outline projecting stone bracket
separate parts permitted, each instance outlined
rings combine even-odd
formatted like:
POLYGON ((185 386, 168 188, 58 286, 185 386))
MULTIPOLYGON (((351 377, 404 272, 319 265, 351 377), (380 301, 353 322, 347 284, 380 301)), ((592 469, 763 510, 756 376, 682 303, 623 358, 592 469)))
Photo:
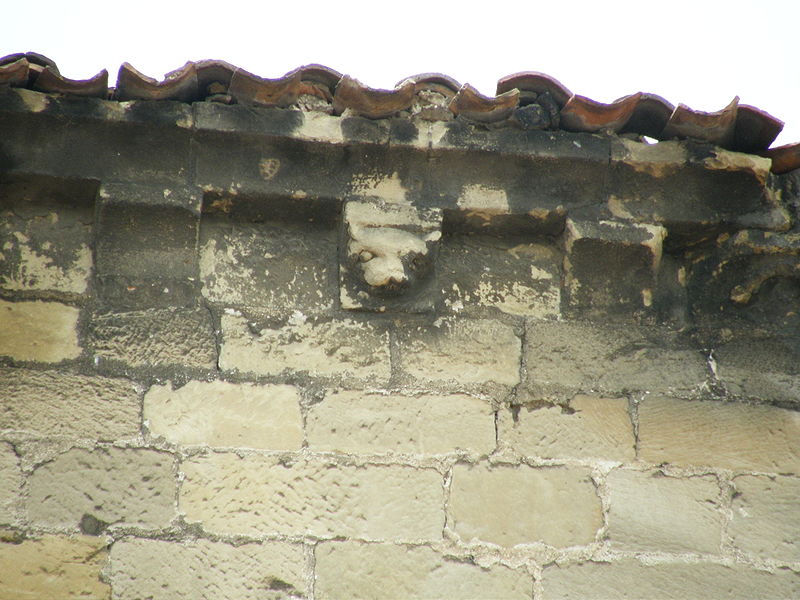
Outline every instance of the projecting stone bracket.
POLYGON ((441 235, 442 211, 438 209, 418 209, 406 203, 394 203, 377 198, 352 200, 345 203, 340 248, 340 299, 342 308, 356 310, 422 312, 433 310, 438 296, 435 284, 435 268, 436 256, 441 235))

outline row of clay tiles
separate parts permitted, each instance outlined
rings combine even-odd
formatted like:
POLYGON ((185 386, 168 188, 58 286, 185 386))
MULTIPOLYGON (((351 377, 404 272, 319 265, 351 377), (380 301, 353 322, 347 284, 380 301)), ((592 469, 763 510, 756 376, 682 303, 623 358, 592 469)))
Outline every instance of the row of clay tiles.
POLYGON ((344 113, 377 119, 405 114, 432 121, 452 119, 456 116, 489 126, 514 126, 526 129, 559 129, 576 132, 604 132, 641 135, 657 139, 691 138, 706 141, 727 149, 761 155, 772 159, 772 170, 779 174, 800 168, 800 143, 769 149, 784 126, 781 121, 756 108, 738 103, 738 97, 722 110, 710 113, 693 110, 682 104, 676 107, 658 95, 638 92, 606 105, 573 93, 554 78, 538 72, 521 72, 499 80, 495 97, 485 97, 468 84, 461 85, 447 75, 427 73, 406 78, 392 90, 377 90, 365 86, 353 78, 321 65, 310 65, 299 68, 278 79, 264 79, 223 61, 209 60, 188 63, 159 82, 140 73, 127 62, 120 67, 116 88, 108 88, 108 74, 105 69, 89 80, 73 80, 62 77, 54 61, 30 51, 0 58, 0 83, 50 93, 127 100, 211 101, 275 107, 295 107, 338 115, 344 113))

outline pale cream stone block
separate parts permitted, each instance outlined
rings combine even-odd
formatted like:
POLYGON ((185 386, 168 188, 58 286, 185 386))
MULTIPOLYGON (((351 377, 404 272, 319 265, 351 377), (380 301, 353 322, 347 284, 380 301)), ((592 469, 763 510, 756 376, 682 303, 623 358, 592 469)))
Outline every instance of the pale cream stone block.
POLYGON ((12 524, 15 520, 15 506, 21 492, 22 476, 18 458, 10 444, 0 442, 0 524, 12 524))
POLYGON ((273 450, 300 450, 303 440, 302 419, 297 388, 289 385, 269 385, 237 384, 220 381, 207 382, 191 381, 181 388, 173 390, 170 385, 153 385, 144 398, 144 418, 152 434, 182 445, 200 445, 240 447, 273 450))
POLYGON ((663 476, 659 473, 631 471, 617 469, 608 474, 607 483, 609 498, 608 536, 613 544, 627 550, 665 552, 693 552, 715 554, 720 553, 722 517, 719 507, 719 487, 715 478, 710 476, 679 478, 663 476))
POLYGON ((78 343, 77 328, 79 313, 77 308, 54 302, 35 301, 11 302, 0 300, 0 355, 5 355, 19 361, 32 361, 53 363, 76 358, 80 355, 81 349, 78 343))
POLYGON ((156 598, 160 600, 194 600, 204 598, 219 600, 248 600, 252 598, 278 599, 304 597, 308 594, 305 572, 305 562, 302 546, 280 542, 252 543, 234 546, 226 543, 203 540, 180 542, 126 538, 114 543, 111 549, 111 561, 110 576, 116 600, 138 600, 144 598, 156 598))
POLYGON ((484 569, 477 565, 446 558, 427 547, 409 547, 384 544, 343 543, 321 543, 316 550, 316 597, 320 600, 347 598, 357 598, 381 600, 389 598, 418 599, 484 598, 501 599, 530 599, 532 595, 532 578, 523 569, 513 570, 500 564, 484 569))
POLYGON ((444 523, 442 476, 434 470, 402 466, 338 466, 320 461, 282 462, 274 457, 252 456, 241 458, 233 454, 212 454, 187 460, 182 468, 185 474, 179 504, 188 521, 201 523, 208 531, 227 534, 262 535, 266 534, 311 535, 326 538, 341 536, 379 540, 440 540, 444 523))
POLYGON ((586 544, 594 541, 597 530, 602 526, 601 505, 588 469, 566 467, 490 466, 484 464, 476 466, 456 465, 452 479, 448 522, 462 540, 469 542, 475 540, 506 546, 539 542, 559 547, 586 544))
POLYGON ((314 450, 354 453, 377 453, 396 452, 420 454, 440 454, 461 451, 488 453, 495 448, 494 416, 491 405, 486 401, 462 394, 409 396, 372 394, 358 391, 329 392, 323 401, 313 405, 309 411, 306 423, 309 447, 314 450))
POLYGON ((639 457, 653 463, 667 462, 678 465, 706 465, 738 471, 761 471, 781 473, 797 473, 800 468, 800 413, 771 406, 758 406, 726 402, 704 401, 692 402, 657 397, 646 399, 639 407, 639 457))

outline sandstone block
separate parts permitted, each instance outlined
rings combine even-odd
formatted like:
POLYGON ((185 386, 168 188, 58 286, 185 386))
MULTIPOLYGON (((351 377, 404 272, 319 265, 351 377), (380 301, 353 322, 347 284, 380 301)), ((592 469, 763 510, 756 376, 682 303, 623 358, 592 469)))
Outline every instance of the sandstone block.
MULTIPOLYGON (((800 405, 800 357, 797 350, 793 352, 790 344, 781 343, 777 340, 739 339, 715 349, 714 356, 717 363, 717 375, 728 391, 738 396, 800 405)), ((788 312, 793 309, 783 304, 782 308, 788 312)))
POLYGON ((103 314, 95 316, 91 324, 91 342, 94 355, 104 360, 119 362, 135 367, 163 367, 177 365, 205 369, 215 368, 216 352, 213 329, 209 313, 202 310, 167 308, 103 314))
POLYGON ((707 401, 689 402, 667 398, 652 397, 645 400, 639 407, 639 458, 654 463, 668 462, 678 465, 705 465, 741 471, 753 470, 780 473, 797 473, 800 468, 800 413, 771 406, 761 406, 707 401))
POLYGON ((15 506, 19 496, 22 483, 22 474, 20 467, 18 458, 10 444, 4 443, 0 443, 0 523, 7 524, 14 522, 16 513, 15 506))
POLYGON ((555 248, 541 244, 506 242, 496 238, 468 236, 449 236, 444 241, 440 253, 440 284, 443 290, 445 306, 455 312, 475 306, 493 307, 507 314, 547 319, 557 318, 561 312, 561 256, 555 248))
POLYGON ((800 561, 800 513, 798 506, 800 495, 800 480, 788 477, 741 476, 734 479, 735 493, 733 500, 732 522, 729 527, 729 533, 737 547, 747 553, 754 554, 761 558, 796 562, 800 561))
POLYGON ((441 538, 444 522, 442 476, 433 470, 399 466, 373 466, 365 467, 337 466, 317 461, 299 461, 293 464, 270 457, 258 456, 243 458, 230 454, 215 454, 191 459, 184 463, 185 480, 181 488, 180 507, 189 521, 200 522, 207 530, 220 533, 261 535, 265 534, 310 535, 321 537, 345 536, 379 540, 435 540, 441 538))
POLYGON ((305 222, 301 225, 288 222, 251 224, 247 222, 209 219, 201 220, 201 241, 200 272, 203 285, 203 295, 211 301, 225 305, 261 308, 281 313, 299 309, 315 312, 332 308, 336 290, 333 258, 336 254, 336 240, 333 232, 305 222))
POLYGON ((403 369, 414 378, 431 381, 452 381, 469 384, 481 384, 489 382, 513 386, 519 382, 519 375, 521 344, 512 327, 495 320, 466 320, 460 319, 442 322, 434 326, 421 326, 400 332, 401 357, 403 369))
POLYGON ((663 563, 647 565, 632 559, 622 559, 612 563, 588 562, 563 566, 548 566, 543 573, 543 600, 584 600, 588 598, 614 598, 634 600, 648 598, 683 600, 690 599, 719 600, 751 600, 755 598, 794 598, 800 593, 800 577, 790 571, 780 570, 773 573, 758 570, 745 565, 727 566, 709 563, 663 563))
POLYGON ((46 535, 39 539, 24 541, 18 544, 0 542, 0 597, 11 600, 36 599, 70 599, 77 598, 110 599, 111 591, 110 586, 99 579, 108 555, 104 539, 84 536, 64 537, 46 535))
POLYGON ((546 458, 565 458, 610 460, 627 462, 635 459, 633 427, 628 412, 628 400, 623 398, 606 398, 578 395, 570 401, 568 409, 557 406, 545 406, 532 410, 521 407, 515 421, 508 410, 501 411, 499 421, 500 439, 522 455, 546 458))
POLYGON ((375 381, 388 380, 390 373, 388 334, 369 324, 346 319, 333 321, 329 320, 309 320, 297 312, 283 327, 265 326, 258 330, 242 316, 226 314, 222 317, 223 340, 220 358, 220 368, 228 370, 234 369, 268 375, 276 375, 286 371, 304 371, 315 376, 336 376, 361 378, 375 381))
POLYGON ((134 384, 129 381, 98 376, 90 377, 57 371, 39 371, 24 369, 0 369, 0 430, 25 436, 63 437, 76 439, 113 440, 139 436, 140 424, 138 393, 134 384))
POLYGON ((0 288, 11 290, 49 291, 78 294, 86 293, 92 266, 91 235, 92 213, 90 206, 74 206, 67 210, 55 204, 42 203, 41 198, 29 199, 13 202, 13 208, 0 211, 0 288))
POLYGON ((179 542, 125 538, 114 543, 111 549, 111 563, 110 576, 115 598, 119 600, 137 600, 143 598, 157 598, 161 600, 201 599, 228 600, 242 600, 252 598, 275 600, 308 596, 302 546, 279 542, 250 543, 237 546, 200 539, 195 541, 179 542))
POLYGON ((608 535, 613 544, 627 550, 641 551, 720 553, 722 515, 718 504, 720 491, 715 477, 697 477, 679 478, 667 477, 660 474, 616 469, 609 474, 607 480, 609 499, 608 535))
POLYGON ((475 466, 457 465, 453 471, 448 522, 464 541, 477 540, 507 546, 540 542, 559 547, 593 543, 597 530, 603 525, 600 501, 587 469, 562 467, 542 468, 479 465, 475 466))
POLYGON ((384 544, 344 543, 320 543, 316 550, 316 597, 322 600, 344 598, 368 598, 377 600, 387 598, 421 599, 482 598, 504 599, 509 598, 530 599, 532 594, 532 578, 522 570, 517 571, 498 565, 485 569, 476 565, 447 558, 426 547, 407 547, 384 544))
POLYGON ((355 391, 330 392, 322 402, 312 406, 307 416, 306 424, 309 447, 314 450, 354 453, 377 453, 396 452, 422 454, 441 454, 459 451, 469 451, 483 454, 490 453, 495 448, 495 428, 492 407, 485 401, 466 395, 428 395, 416 396, 371 394, 355 391))
POLYGON ((174 515, 176 481, 173 475, 173 457, 166 453, 148 450, 104 448, 92 450, 73 449, 36 469, 29 479, 28 515, 32 522, 41 525, 74 529, 86 515, 102 523, 132 525, 147 527, 165 527, 174 515))
POLYGON ((54 302, 35 301, 11 302, 0 300, 0 355, 6 355, 17 361, 31 361, 53 363, 76 358, 80 355, 81 351, 78 341, 77 329, 79 309, 54 302))
POLYGON ((201 445, 242 447, 272 450, 300 450, 303 441, 302 420, 297 389, 288 385, 269 385, 235 384, 222 381, 205 382, 191 381, 179 389, 173 389, 168 385, 151 387, 144 398, 144 417, 152 434, 182 445, 201 445))
POLYGON ((624 393, 633 390, 686 394, 702 385, 706 381, 707 373, 704 356, 698 351, 688 348, 678 340, 673 332, 662 328, 629 326, 623 328, 577 322, 537 322, 529 322, 526 338, 525 358, 528 375, 528 386, 533 395, 565 395, 564 390, 593 391, 624 393))

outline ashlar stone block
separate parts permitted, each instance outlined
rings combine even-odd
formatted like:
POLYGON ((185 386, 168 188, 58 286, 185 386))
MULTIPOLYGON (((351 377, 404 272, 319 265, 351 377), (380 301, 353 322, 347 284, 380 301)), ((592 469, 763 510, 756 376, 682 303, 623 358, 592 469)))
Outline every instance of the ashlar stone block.
POLYGON ((443 454, 461 451, 484 454, 490 453, 495 447, 494 415, 491 405, 483 400, 462 394, 444 395, 427 394, 416 396, 394 394, 388 395, 350 391, 333 391, 328 393, 323 401, 315 404, 310 408, 306 421, 309 448, 313 450, 366 454, 394 452, 420 454, 443 454))
POLYGON ((124 538, 115 542, 111 548, 111 561, 110 576, 115 598, 122 600, 137 600, 143 598, 158 598, 162 600, 194 600, 200 598, 227 600, 243 600, 255 597, 274 600, 308 596, 302 545, 279 542, 248 543, 236 546, 202 539, 186 542, 124 538))
POLYGON ((607 485, 609 496, 609 520, 608 533, 611 543, 627 550, 682 553, 689 552, 719 554, 721 541, 722 514, 719 509, 719 487, 714 477, 694 477, 680 478, 663 476, 659 473, 643 472, 617 469, 608 474, 607 485))
POLYGON ((179 504, 188 521, 200 523, 207 531, 226 534, 261 535, 309 535, 325 538, 343 536, 371 540, 429 541, 441 539, 444 522, 442 476, 434 470, 402 466, 373 466, 365 467, 339 466, 315 460, 291 462, 264 456, 239 457, 232 454, 212 454, 187 460, 181 468, 185 474, 179 504))
POLYGON ((79 313, 77 308, 54 302, 34 301, 11 302, 0 300, 0 355, 8 356, 14 360, 54 363, 77 358, 81 353, 77 332, 79 313))
POLYGON ((490 466, 482 464, 476 466, 458 465, 453 469, 448 522, 463 541, 482 541, 508 547, 520 544, 542 543, 558 547, 587 544, 595 540, 596 532, 602 525, 601 505, 588 469, 567 467, 534 468, 526 466, 490 466))
POLYGON ((386 598, 423 599, 475 598, 530 599, 532 594, 532 579, 523 569, 515 570, 499 565, 484 569, 476 565, 448 558, 427 547, 408 547, 386 544, 364 544, 349 542, 320 543, 316 550, 316 597, 321 600, 344 598, 382 599, 386 598))
POLYGON ((222 381, 205 382, 191 381, 179 389, 172 389, 170 385, 154 385, 146 394, 144 400, 144 418, 152 434, 182 445, 200 445, 241 447, 271 450, 300 450, 303 440, 302 419, 297 388, 287 385, 271 385, 235 384, 222 381))

